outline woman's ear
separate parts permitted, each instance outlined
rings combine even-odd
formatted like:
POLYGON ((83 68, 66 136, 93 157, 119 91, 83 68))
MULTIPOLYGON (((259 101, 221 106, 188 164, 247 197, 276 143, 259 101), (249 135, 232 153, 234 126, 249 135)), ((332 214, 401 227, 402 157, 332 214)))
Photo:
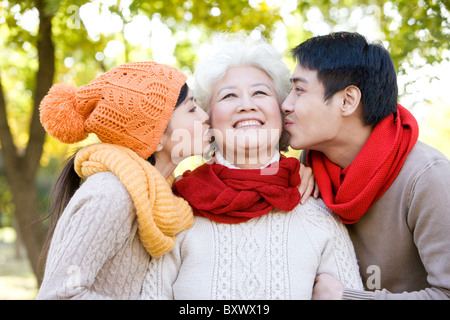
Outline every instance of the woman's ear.
POLYGON ((343 101, 341 107, 344 116, 349 116, 355 113, 355 112, 360 104, 361 98, 361 92, 358 87, 351 85, 344 89, 343 96, 343 101))
MULTIPOLYGON (((164 149, 164 147, 168 141, 170 141, 172 132, 168 125, 162 135, 159 142, 157 147, 154 152, 158 152, 164 149)), ((169 122, 170 124, 170 119, 169 122)))
POLYGON ((163 149, 163 145, 161 141, 158 143, 158 147, 157 145, 155 152, 158 152, 162 150, 163 149))

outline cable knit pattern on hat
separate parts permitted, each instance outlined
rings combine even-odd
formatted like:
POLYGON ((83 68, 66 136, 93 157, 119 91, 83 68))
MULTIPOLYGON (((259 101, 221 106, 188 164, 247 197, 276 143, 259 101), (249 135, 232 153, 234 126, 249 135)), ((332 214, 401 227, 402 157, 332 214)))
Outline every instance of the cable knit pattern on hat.
POLYGON ((86 178, 96 173, 110 171, 114 173, 125 186, 130 194, 136 209, 140 238, 144 246, 151 256, 158 257, 170 251, 174 246, 175 240, 174 236, 181 231, 190 228, 193 223, 193 215, 191 207, 184 199, 174 196, 169 185, 156 168, 129 149, 114 145, 101 143, 86 147, 78 151, 75 160, 75 170, 81 178, 86 178))
POLYGON ((146 159, 154 152, 168 123, 173 111, 181 89, 187 79, 186 75, 174 68, 166 65, 148 61, 127 63, 118 66, 99 76, 86 85, 78 88, 64 84, 55 84, 41 102, 40 109, 40 116, 41 122, 45 129, 50 135, 64 143, 72 143, 81 141, 87 137, 88 133, 95 133, 102 142, 116 144, 132 149, 140 156, 146 159))

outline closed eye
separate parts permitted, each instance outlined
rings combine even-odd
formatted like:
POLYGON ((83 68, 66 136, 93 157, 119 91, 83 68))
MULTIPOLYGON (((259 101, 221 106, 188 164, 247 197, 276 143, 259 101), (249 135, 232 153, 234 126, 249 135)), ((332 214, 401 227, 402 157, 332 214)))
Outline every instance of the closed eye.
POLYGON ((226 94, 224 97, 223 96, 221 100, 224 100, 228 98, 232 98, 237 97, 237 95, 233 93, 228 93, 230 94, 226 94))
POLYGON ((267 97, 268 93, 264 91, 257 91, 253 94, 256 95, 266 95, 267 97))

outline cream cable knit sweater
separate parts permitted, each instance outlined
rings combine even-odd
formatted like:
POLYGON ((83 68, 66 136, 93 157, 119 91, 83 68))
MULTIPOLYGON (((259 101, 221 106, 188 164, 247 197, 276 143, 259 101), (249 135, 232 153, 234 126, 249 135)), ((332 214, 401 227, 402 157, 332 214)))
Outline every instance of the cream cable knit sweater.
MULTIPOLYGON (((195 217, 194 227, 178 234, 174 250, 160 258, 152 259, 143 287, 142 299, 311 299, 313 286, 316 275, 320 273, 328 273, 341 280, 346 287, 355 288, 363 288, 353 247, 345 227, 321 200, 311 199, 304 205, 299 205, 291 212, 287 213, 274 210, 270 213, 240 224, 221 224, 202 217, 195 217)), ((222 164, 230 166, 219 156, 218 160, 222 164)))
POLYGON ((85 181, 72 198, 58 222, 49 250, 43 282, 38 293, 37 299, 139 299, 144 279, 149 267, 150 257, 143 246, 138 235, 138 226, 136 212, 131 197, 125 187, 113 173, 108 172, 94 174, 85 181))
POLYGON ((346 230, 339 221, 325 206, 322 201, 311 198, 305 205, 299 205, 290 213, 275 211, 247 222, 235 225, 216 223, 206 218, 196 216, 193 228, 179 233, 174 250, 159 258, 152 260, 146 277, 142 295, 142 299, 310 299, 316 274, 324 272, 332 275, 341 280, 346 287, 363 288, 352 245, 346 230))

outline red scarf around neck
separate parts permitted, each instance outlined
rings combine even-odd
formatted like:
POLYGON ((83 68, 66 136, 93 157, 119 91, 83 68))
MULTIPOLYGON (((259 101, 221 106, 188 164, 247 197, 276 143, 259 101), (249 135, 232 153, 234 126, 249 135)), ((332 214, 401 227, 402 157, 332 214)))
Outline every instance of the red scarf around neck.
POLYGON ((216 163, 204 164, 193 171, 187 171, 183 174, 183 178, 174 183, 173 190, 176 195, 181 196, 189 202, 195 215, 203 216, 217 222, 234 224, 247 221, 252 218, 264 215, 275 208, 285 211, 290 211, 298 205, 300 200, 300 194, 298 188, 300 184, 300 177, 299 173, 300 165, 298 159, 281 156, 280 161, 273 163, 264 169, 232 169, 216 163))
POLYGON ((413 115, 406 109, 398 104, 398 111, 382 120, 375 128, 367 141, 353 162, 344 169, 331 162, 323 153, 316 151, 308 151, 307 156, 308 165, 312 167, 322 198, 327 206, 338 215, 343 222, 349 224, 354 223, 362 217, 385 192, 396 178, 404 163, 408 154, 416 143, 419 130, 417 122, 413 115))

